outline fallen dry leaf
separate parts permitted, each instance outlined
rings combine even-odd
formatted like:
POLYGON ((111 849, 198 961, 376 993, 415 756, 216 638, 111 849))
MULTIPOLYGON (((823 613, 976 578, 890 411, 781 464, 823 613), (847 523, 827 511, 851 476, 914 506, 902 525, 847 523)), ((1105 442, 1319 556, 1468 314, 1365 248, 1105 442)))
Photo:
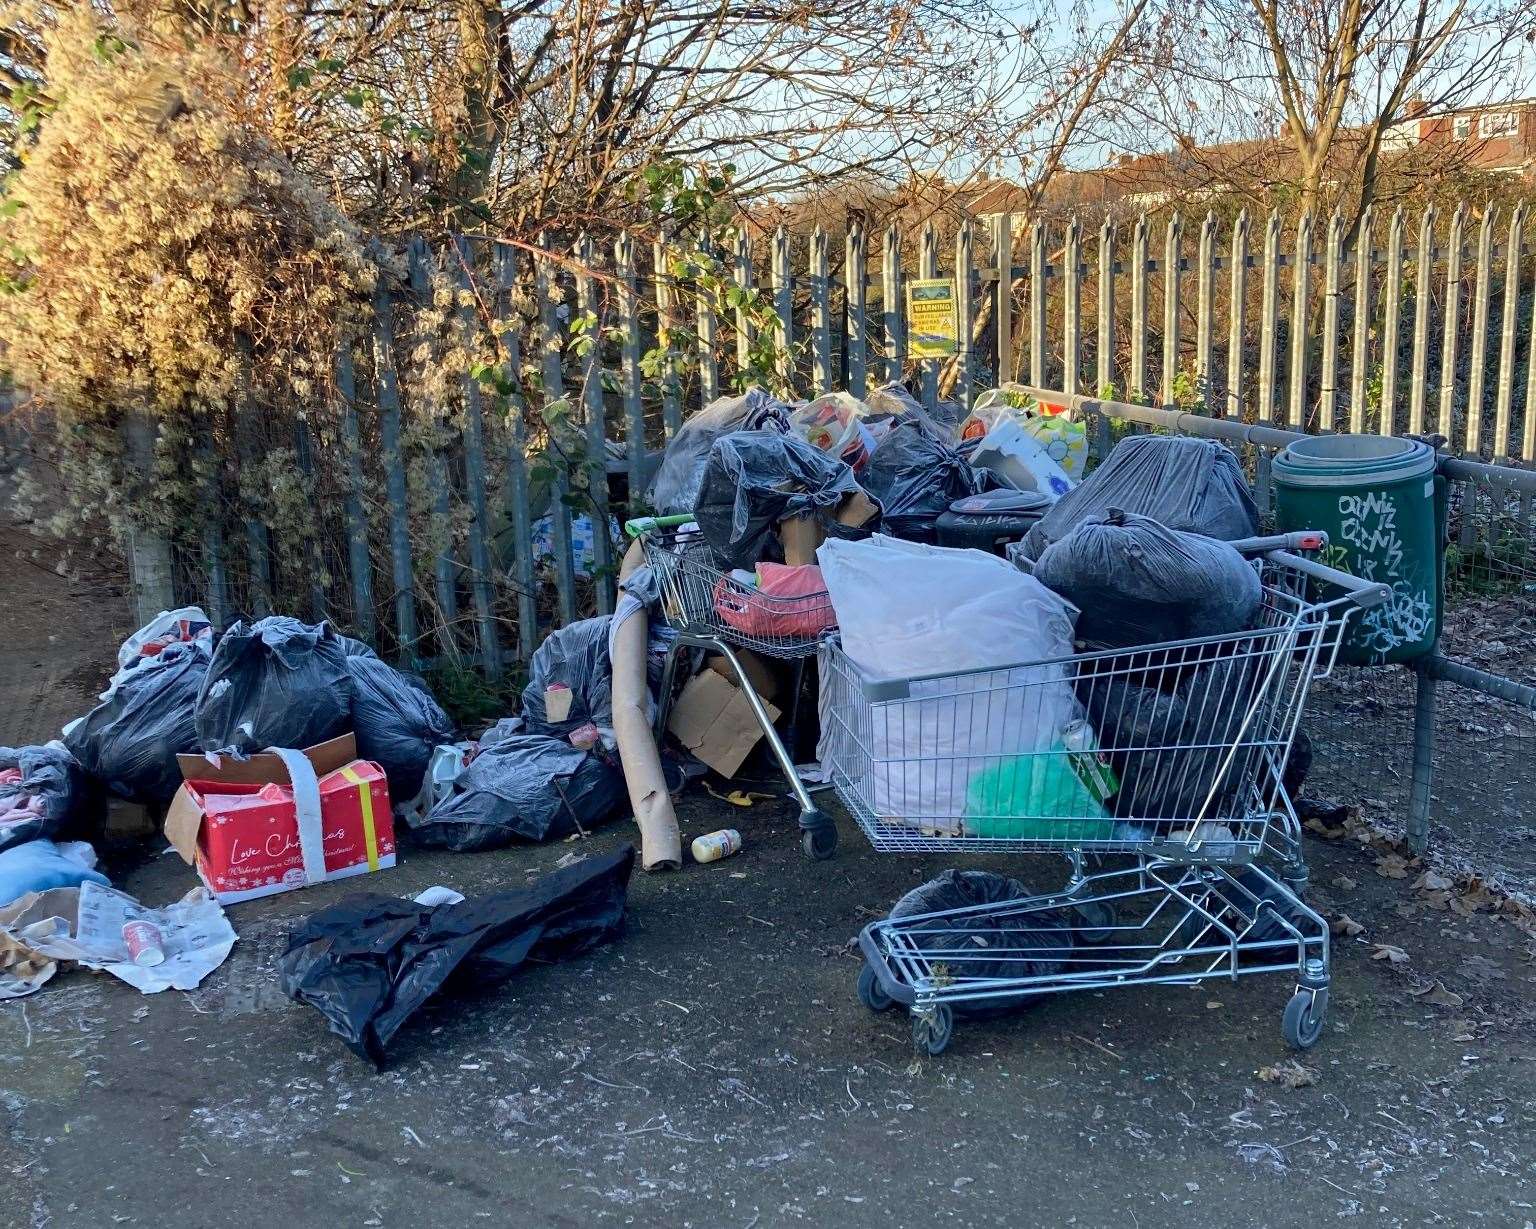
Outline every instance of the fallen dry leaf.
POLYGON ((1334 882, 1335 886, 1343 890, 1347 891, 1355 889, 1358 885, 1357 881, 1350 877, 1342 874, 1335 877, 1334 882))
POLYGON ((1287 1059, 1278 1063, 1260 1068, 1257 1073, 1259 1079, 1266 1083, 1273 1083, 1289 1089, 1297 1089, 1315 1084, 1320 1076, 1316 1069, 1304 1065, 1294 1059, 1287 1059))
POLYGON ((1331 922, 1332 933, 1344 937, 1354 937, 1364 932, 1366 927, 1345 914, 1341 914, 1331 922))
POLYGON ((1416 890, 1425 891, 1442 891, 1452 887, 1452 881, 1434 870, 1426 870, 1413 885, 1416 890))
POLYGON ((1396 945, 1386 944, 1375 944, 1371 959, 1380 961, 1384 960, 1393 965, 1407 963, 1409 959, 1408 953, 1396 945))
POLYGON ((1408 861, 1396 853, 1388 853, 1379 857, 1374 865, 1377 874, 1390 879, 1402 879, 1407 878, 1409 869, 1408 861))
POLYGON ((1428 985, 1410 991, 1411 995, 1423 1002, 1436 1006, 1451 1008, 1457 1008, 1463 1004, 1463 997, 1447 989, 1440 980, 1436 979, 1428 985))

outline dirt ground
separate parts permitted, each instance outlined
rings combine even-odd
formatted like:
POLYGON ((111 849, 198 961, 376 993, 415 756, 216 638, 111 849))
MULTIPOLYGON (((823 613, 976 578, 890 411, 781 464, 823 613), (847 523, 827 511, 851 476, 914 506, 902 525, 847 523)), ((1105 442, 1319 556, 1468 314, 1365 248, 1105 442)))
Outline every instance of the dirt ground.
MULTIPOLYGON (((1280 1083, 1263 1078, 1288 1059, 1278 1021, 1292 985, 1283 977, 1062 996, 1005 1019, 961 1022, 949 1053, 918 1060, 901 1014, 872 1015, 855 1000, 853 935, 947 861, 874 855, 845 816, 838 857, 822 864, 802 858, 787 803, 736 810, 698 793, 681 808, 688 835, 730 824, 743 831, 745 852, 728 861, 634 881, 627 935, 579 962, 534 969, 491 994, 437 1003, 405 1028, 382 1075, 346 1051, 313 1011, 282 998, 273 966, 295 921, 361 886, 407 896, 440 882, 470 893, 524 883, 579 848, 570 844, 467 855, 407 851, 394 871, 232 907, 240 942, 198 991, 145 997, 102 974, 63 974, 30 999, 0 1007, 0 1225, 638 1225, 762 1227, 780 1225, 1300 1226, 1357 1218, 1372 1225, 1536 1225, 1536 950, 1515 925, 1443 891, 1350 838, 1309 841, 1314 905, 1362 928, 1336 939, 1331 1021, 1320 1043, 1280 1083)), ((15 557, 31 549, 24 531, 7 525, 0 560, 0 742, 46 739, 99 690, 128 618, 110 575, 70 579, 15 557)), ((159 905, 192 887, 192 874, 156 840, 113 851, 106 868, 126 891, 159 905)), ((997 859, 991 864, 1048 888, 1061 871, 1048 859, 997 859)), ((585 848, 605 851, 630 838, 630 824, 616 821, 585 848)))

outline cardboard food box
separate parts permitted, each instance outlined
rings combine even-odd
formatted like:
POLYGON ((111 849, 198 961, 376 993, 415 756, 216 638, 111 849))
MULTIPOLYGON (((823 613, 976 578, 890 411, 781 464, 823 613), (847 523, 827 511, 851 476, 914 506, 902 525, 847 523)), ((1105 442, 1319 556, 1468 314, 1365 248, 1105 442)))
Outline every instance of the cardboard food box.
MULTIPOLYGON (((692 754, 723 777, 731 778, 762 735, 747 697, 734 682, 711 669, 704 669, 688 681, 671 709, 668 729, 692 754)), ((771 719, 777 721, 781 711, 765 700, 764 705, 771 719)))
POLYGON ((348 734, 303 750, 318 779, 319 809, 318 832, 311 831, 310 866, 306 869, 305 846, 289 770, 280 756, 266 751, 239 762, 226 756, 218 766, 199 754, 177 756, 184 782, 169 805, 165 828, 167 839, 221 903, 239 902, 396 865, 391 806, 384 772, 377 764, 357 759, 355 738, 348 734))

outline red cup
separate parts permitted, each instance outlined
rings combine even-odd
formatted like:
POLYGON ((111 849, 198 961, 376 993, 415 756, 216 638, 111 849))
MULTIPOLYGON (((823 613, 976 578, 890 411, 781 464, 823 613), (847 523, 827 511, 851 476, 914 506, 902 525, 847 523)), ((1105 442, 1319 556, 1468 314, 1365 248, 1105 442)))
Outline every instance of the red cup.
POLYGON ((132 962, 142 966, 154 966, 163 963, 166 958, 163 935, 159 927, 148 921, 134 920, 125 923, 122 928, 122 936, 132 962))

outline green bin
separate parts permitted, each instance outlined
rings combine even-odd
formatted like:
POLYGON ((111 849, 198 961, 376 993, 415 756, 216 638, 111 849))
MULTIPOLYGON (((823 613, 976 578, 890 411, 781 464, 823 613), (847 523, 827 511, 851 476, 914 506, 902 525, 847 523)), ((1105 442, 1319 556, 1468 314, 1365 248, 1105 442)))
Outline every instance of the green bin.
POLYGON ((1330 541, 1323 561, 1360 577, 1390 584, 1393 594, 1391 600, 1351 620, 1339 660, 1356 665, 1409 662, 1431 651, 1439 634, 1443 605, 1443 533, 1446 499, 1434 449, 1419 440, 1368 435, 1329 435, 1291 443, 1274 460, 1272 468, 1278 530, 1316 529, 1326 532, 1330 541))

